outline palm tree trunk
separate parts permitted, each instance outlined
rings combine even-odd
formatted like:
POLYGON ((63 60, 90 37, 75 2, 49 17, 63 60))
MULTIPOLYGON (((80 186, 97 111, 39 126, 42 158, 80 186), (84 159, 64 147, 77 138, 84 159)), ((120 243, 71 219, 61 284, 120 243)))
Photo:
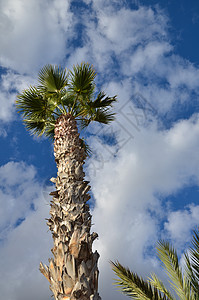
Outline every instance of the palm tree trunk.
POLYGON ((50 283, 50 288, 53 293, 56 300, 73 300, 77 299, 86 300, 100 300, 101 298, 98 293, 98 275, 99 273, 97 265, 99 255, 97 251, 92 252, 92 243, 98 237, 97 233, 90 234, 91 224, 91 215, 89 211, 89 206, 86 202, 91 198, 88 192, 90 188, 87 181, 84 180, 83 164, 86 156, 84 148, 82 148, 75 119, 70 114, 62 115, 58 118, 55 129, 54 154, 58 169, 57 177, 50 180, 56 184, 56 191, 51 193, 53 199, 51 202, 50 218, 47 223, 52 233, 54 244, 52 251, 54 258, 49 259, 49 267, 45 266, 40 262, 40 272, 47 278, 50 283))

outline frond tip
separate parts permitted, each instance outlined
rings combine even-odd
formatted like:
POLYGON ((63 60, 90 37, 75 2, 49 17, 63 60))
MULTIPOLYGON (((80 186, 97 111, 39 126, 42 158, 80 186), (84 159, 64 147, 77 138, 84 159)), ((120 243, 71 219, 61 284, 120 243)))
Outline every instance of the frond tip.
POLYGON ((70 89, 75 92, 79 95, 84 94, 88 94, 91 96, 94 91, 95 86, 94 82, 95 76, 96 78, 96 73, 92 65, 90 65, 87 63, 81 63, 81 65, 79 65, 73 66, 73 70, 71 71, 70 72, 70 89))

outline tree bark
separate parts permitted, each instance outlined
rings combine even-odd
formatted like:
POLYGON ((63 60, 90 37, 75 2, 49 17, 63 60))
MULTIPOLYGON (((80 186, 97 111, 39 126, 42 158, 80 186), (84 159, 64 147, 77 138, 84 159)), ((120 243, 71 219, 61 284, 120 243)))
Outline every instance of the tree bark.
POLYGON ((55 129, 54 152, 56 162, 58 170, 56 178, 50 178, 56 185, 56 191, 52 192, 53 200, 51 201, 50 218, 47 223, 52 233, 54 244, 52 251, 54 258, 49 259, 49 267, 45 266, 40 262, 40 272, 47 278, 50 283, 50 288, 54 295, 55 300, 64 300, 68 299, 73 300, 77 299, 86 300, 100 300, 101 298, 98 293, 98 275, 99 273, 97 265, 99 255, 97 251, 92 252, 92 243, 98 237, 97 233, 90 233, 91 227, 91 216, 87 202, 90 198, 88 192, 90 188, 87 181, 84 180, 83 164, 86 157, 84 148, 81 146, 81 142, 78 131, 76 121, 70 114, 62 115, 58 118, 55 129))

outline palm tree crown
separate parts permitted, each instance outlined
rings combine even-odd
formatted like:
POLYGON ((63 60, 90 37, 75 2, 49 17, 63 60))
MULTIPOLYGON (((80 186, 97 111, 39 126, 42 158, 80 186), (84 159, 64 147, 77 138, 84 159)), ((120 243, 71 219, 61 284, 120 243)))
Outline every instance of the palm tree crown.
POLYGON ((110 108, 113 102, 116 101, 116 96, 112 97, 106 96, 104 92, 100 92, 96 95, 96 89, 94 81, 96 73, 93 67, 86 63, 81 63, 83 64, 74 66, 72 72, 57 66, 47 65, 43 67, 39 73, 38 80, 39 84, 23 91, 17 98, 16 105, 19 112, 23 115, 25 126, 30 132, 39 136, 43 134, 48 137, 54 137, 54 130, 57 118, 62 114, 70 114, 78 121, 82 128, 87 126, 91 121, 95 121, 107 124, 113 120, 114 120, 114 113, 110 112, 110 108))

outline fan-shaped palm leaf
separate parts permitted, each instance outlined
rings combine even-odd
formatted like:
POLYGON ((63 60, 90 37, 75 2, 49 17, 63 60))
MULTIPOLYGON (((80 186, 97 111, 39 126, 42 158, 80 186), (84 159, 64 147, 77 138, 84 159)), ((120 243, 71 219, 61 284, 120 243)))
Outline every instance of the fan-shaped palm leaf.
POLYGON ((90 97, 93 93, 95 88, 94 80, 96 76, 96 73, 93 67, 90 65, 86 63, 82 63, 81 65, 77 65, 73 67, 73 71, 70 71, 70 85, 69 87, 70 91, 78 95, 86 94, 86 95, 90 97))
POLYGON ((90 107, 95 108, 100 108, 105 107, 109 106, 108 107, 112 105, 112 103, 116 101, 116 96, 112 97, 110 97, 106 96, 104 92, 100 92, 97 97, 95 101, 93 101, 89 102, 90 107))
POLYGON ((35 120, 37 119, 31 120, 30 119, 28 120, 24 119, 24 124, 27 130, 31 132, 29 133, 40 136, 45 132, 46 125, 46 121, 44 120, 35 120))
POLYGON ((38 89, 34 87, 30 87, 29 89, 24 90, 23 94, 19 94, 16 102, 18 110, 25 118, 29 118, 33 119, 34 117, 37 118, 46 118, 47 113, 48 109, 48 104, 46 99, 39 93, 38 89))
POLYGON ((98 108, 98 110, 97 108, 94 116, 92 120, 96 121, 101 123, 108 124, 112 121, 114 120, 115 113, 111 113, 110 114, 109 109, 102 109, 98 108))
POLYGON ((45 93, 47 92, 52 93, 56 93, 64 89, 67 85, 68 84, 67 80, 67 76, 66 69, 62 69, 61 67, 49 65, 45 65, 40 71, 38 76, 39 86, 40 90, 44 91, 45 93))

